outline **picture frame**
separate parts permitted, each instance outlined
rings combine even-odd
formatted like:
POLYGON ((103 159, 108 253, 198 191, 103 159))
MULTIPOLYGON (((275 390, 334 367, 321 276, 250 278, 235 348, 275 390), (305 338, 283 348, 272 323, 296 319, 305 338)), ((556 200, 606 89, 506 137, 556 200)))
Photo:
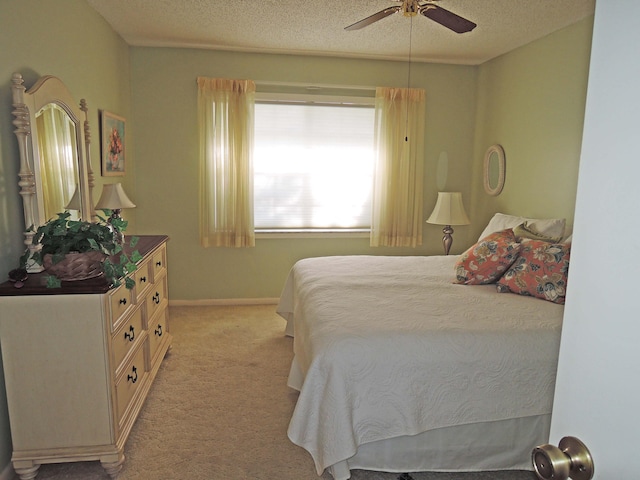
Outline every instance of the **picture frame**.
POLYGON ((101 170, 102 176, 124 176, 126 171, 126 143, 125 118, 104 110, 101 110, 101 170))

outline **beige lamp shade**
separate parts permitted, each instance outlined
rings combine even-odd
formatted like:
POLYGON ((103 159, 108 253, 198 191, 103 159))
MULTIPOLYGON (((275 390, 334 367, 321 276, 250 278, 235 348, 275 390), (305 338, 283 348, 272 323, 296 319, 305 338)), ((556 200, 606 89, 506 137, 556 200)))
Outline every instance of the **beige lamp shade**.
POLYGON ((66 210, 81 210, 80 196, 77 184, 76 187, 72 196, 68 203, 65 207, 66 210))
POLYGON ((462 200, 462 196, 460 192, 438 192, 438 196, 436 204, 433 211, 427 221, 427 223, 441 225, 445 225, 442 239, 445 255, 448 255, 453 241, 452 235, 454 231, 451 225, 469 225, 470 221, 465 211, 462 200))
POLYGON ((461 192, 439 192, 436 204, 433 211, 427 221, 429 223, 439 225, 467 225, 471 223, 466 213, 463 205, 461 192))
POLYGON ((118 210, 125 208, 133 208, 136 206, 127 196, 122 187, 121 183, 117 183, 113 184, 105 184, 100 198, 94 208, 101 210, 105 209, 118 210))

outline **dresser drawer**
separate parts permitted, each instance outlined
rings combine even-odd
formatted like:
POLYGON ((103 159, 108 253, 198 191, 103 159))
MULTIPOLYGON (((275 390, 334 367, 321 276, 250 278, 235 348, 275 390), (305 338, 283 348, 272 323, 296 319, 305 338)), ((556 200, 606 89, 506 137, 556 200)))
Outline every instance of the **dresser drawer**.
POLYGON ((152 282, 151 267, 151 261, 144 261, 142 264, 138 265, 136 270, 133 272, 132 276, 135 282, 135 293, 136 303, 140 303, 152 282))
POLYGON ((156 360, 156 353, 161 344, 167 339, 169 333, 168 328, 168 309, 165 308, 149 320, 148 331, 150 351, 150 368, 152 368, 156 360))
POLYGON ((128 290, 123 282, 119 287, 111 291, 108 295, 110 310, 110 317, 112 328, 116 328, 119 321, 125 313, 133 304, 131 290, 128 290))
POLYGON ((146 299, 146 305, 147 319, 151 319, 157 311, 165 307, 167 300, 167 278, 166 275, 155 279, 151 289, 148 293, 146 299))
POLYGON ((116 383, 116 407, 118 422, 120 422, 126 413, 131 402, 136 392, 144 382, 147 374, 146 372, 144 358, 144 343, 138 345, 139 346, 134 356, 131 360, 125 367, 121 375, 116 383))
POLYGON ((166 270, 166 248, 164 245, 160 248, 153 254, 151 262, 151 267, 153 274, 153 281, 156 282, 159 276, 163 274, 166 270))
POLYGON ((143 325, 142 308, 139 307, 134 310, 133 314, 122 323, 112 337, 113 355, 115 368, 116 372, 120 372, 122 367, 122 363, 129 352, 144 334, 143 325))

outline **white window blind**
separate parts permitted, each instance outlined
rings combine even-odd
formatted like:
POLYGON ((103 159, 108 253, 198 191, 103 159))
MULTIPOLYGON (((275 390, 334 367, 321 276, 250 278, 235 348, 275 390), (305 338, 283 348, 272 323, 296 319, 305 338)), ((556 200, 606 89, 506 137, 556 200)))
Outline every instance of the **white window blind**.
POLYGON ((267 102, 257 102, 255 106, 254 183, 254 220, 256 231, 309 230, 336 230, 369 229, 371 221, 372 180, 374 160, 374 105, 267 102))

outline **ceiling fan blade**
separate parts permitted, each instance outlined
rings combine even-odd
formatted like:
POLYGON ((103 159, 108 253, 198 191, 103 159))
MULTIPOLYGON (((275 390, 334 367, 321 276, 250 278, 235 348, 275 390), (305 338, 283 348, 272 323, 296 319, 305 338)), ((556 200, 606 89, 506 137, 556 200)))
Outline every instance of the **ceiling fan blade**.
POLYGON ((478 25, 454 13, 433 4, 428 4, 421 7, 420 13, 426 17, 446 27, 459 34, 471 31, 478 25))
POLYGON ((402 6, 395 6, 393 7, 388 7, 381 11, 376 13, 353 24, 346 27, 345 26, 345 30, 351 31, 360 29, 365 27, 371 24, 395 13, 401 10, 402 6))

